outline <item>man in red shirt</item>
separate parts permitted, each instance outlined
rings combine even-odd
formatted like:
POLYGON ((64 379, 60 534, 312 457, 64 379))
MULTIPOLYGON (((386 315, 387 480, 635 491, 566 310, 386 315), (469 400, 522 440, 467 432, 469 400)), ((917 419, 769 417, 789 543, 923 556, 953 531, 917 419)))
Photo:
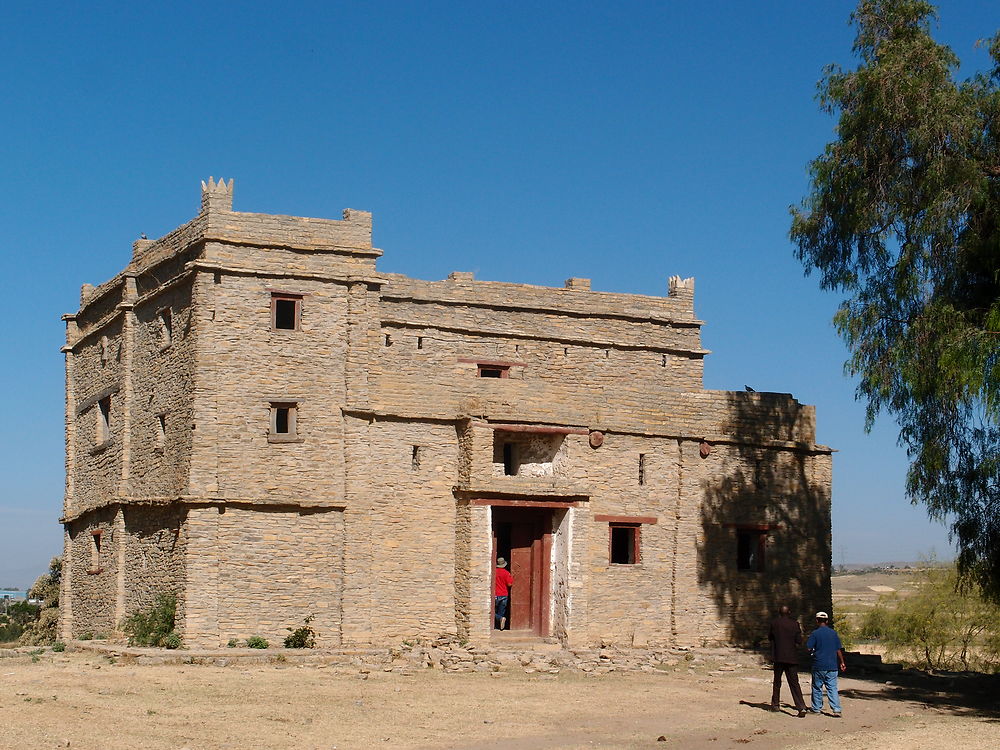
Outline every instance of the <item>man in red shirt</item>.
POLYGON ((495 629, 505 630, 510 597, 510 588, 513 583, 513 575, 506 569, 507 561, 502 557, 498 557, 495 572, 495 629))

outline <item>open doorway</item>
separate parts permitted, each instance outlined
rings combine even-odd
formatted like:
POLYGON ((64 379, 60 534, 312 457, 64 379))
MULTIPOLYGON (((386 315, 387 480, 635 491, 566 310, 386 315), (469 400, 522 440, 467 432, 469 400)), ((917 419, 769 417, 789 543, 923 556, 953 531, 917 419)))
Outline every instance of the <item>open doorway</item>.
POLYGON ((549 635, 550 583, 550 566, 552 539, 552 510, 547 508, 493 507, 493 538, 494 560, 500 557, 506 558, 514 582, 510 590, 510 601, 506 621, 508 630, 527 635, 545 636, 549 635))

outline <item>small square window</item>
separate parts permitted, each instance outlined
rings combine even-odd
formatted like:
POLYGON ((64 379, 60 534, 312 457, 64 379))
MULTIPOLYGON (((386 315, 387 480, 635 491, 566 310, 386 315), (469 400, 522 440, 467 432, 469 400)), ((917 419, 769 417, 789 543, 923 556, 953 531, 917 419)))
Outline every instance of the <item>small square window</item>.
POLYGON ((764 554, 766 538, 766 532, 752 529, 737 529, 737 569, 741 571, 760 572, 764 570, 764 554))
POLYGON ((639 559, 640 524, 629 524, 611 523, 610 528, 610 563, 626 565, 637 564, 639 559))
POLYGON ((478 364, 477 367, 477 376, 483 378, 508 378, 509 376, 510 366, 496 365, 478 364))
POLYGON ((298 296, 279 294, 272 294, 272 328, 276 330, 299 330, 300 326, 302 297, 298 296))
POLYGON ((99 446, 111 440, 111 397, 108 396, 98 401, 96 442, 99 446))
POLYGON ((272 402, 270 406, 270 422, 269 441, 274 442, 298 442, 297 425, 297 402, 272 402))

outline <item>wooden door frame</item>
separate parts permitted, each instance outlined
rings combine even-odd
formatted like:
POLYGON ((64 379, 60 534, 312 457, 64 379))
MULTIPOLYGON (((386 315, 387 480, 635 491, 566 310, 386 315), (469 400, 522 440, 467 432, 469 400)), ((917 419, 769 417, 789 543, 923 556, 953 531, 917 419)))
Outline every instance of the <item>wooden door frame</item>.
MULTIPOLYGON (((497 538, 496 527, 497 523, 529 523, 534 521, 536 528, 532 534, 533 538, 531 546, 531 575, 529 583, 531 590, 529 597, 532 607, 530 620, 532 634, 539 637, 547 637, 551 632, 551 609, 552 521, 553 515, 552 506, 539 508, 540 504, 532 506, 505 507, 498 521, 495 507, 491 520, 491 583, 495 585, 495 564, 497 549, 497 538)), ((495 589, 491 587, 490 626, 492 632, 495 614, 495 589)))

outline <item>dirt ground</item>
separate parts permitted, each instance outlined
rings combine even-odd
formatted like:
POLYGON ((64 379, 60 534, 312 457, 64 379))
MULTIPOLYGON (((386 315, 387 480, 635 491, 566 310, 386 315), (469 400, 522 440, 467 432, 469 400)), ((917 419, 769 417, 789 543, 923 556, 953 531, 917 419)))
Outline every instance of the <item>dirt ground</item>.
MULTIPOLYGON (((189 750, 300 748, 564 748, 819 748, 824 747, 909 749, 1000 747, 1000 680, 993 677, 874 675, 841 679, 844 718, 825 715, 798 719, 787 705, 780 714, 768 711, 771 672, 755 665, 731 672, 684 668, 665 672, 590 674, 567 671, 528 674, 521 670, 458 674, 425 669, 408 675, 375 671, 367 674, 314 665, 135 665, 87 652, 47 653, 0 658, 0 748, 156 749, 189 750)), ((807 696, 807 676, 801 678, 807 696)))

